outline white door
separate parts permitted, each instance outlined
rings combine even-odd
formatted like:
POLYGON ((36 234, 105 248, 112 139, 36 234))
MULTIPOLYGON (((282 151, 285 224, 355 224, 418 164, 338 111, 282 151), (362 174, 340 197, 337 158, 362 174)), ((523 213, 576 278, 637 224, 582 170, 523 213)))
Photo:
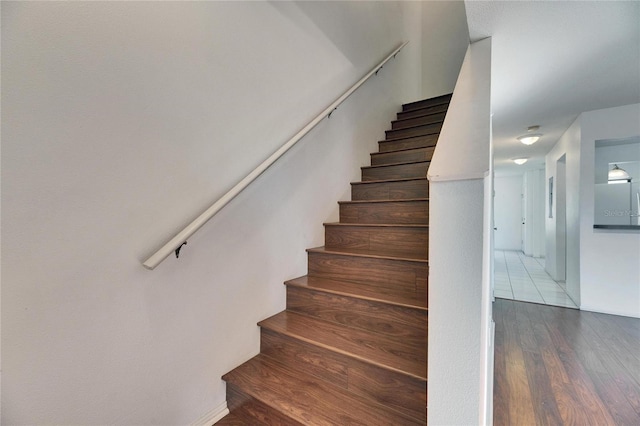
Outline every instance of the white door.
POLYGON ((494 181, 495 199, 494 197, 495 239, 495 249, 500 250, 521 250, 522 246, 522 175, 516 176, 496 177, 494 181))

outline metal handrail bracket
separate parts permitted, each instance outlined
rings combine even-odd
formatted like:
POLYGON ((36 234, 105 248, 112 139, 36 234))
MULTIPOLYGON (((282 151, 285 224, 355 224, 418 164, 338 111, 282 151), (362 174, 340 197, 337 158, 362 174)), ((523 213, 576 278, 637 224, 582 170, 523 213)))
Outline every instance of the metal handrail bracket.
POLYGON ((267 169, 317 125, 324 119, 329 117, 334 110, 373 75, 378 73, 385 63, 394 57, 409 42, 407 41, 398 47, 368 73, 319 114, 283 145, 226 193, 210 207, 167 242, 158 250, 142 263, 145 268, 152 270, 172 253, 179 254, 179 249, 186 243, 187 239, 191 236, 267 169))

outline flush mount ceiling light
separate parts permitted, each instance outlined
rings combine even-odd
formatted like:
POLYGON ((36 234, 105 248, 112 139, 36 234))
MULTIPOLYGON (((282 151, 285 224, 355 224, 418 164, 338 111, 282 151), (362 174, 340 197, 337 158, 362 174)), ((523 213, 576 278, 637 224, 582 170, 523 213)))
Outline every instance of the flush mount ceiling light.
POLYGON ((520 142, 526 145, 531 145, 538 141, 542 135, 542 134, 538 133, 534 133, 539 129, 540 126, 536 125, 537 126, 529 126, 527 130, 528 133, 517 138, 520 142))
POLYGON ((529 160, 526 158, 516 158, 518 159, 513 159, 513 162, 518 165, 522 165, 526 163, 529 160))
POLYGON ((615 163, 613 169, 608 172, 608 184, 622 183, 626 183, 631 182, 631 177, 625 170, 618 167, 615 163))

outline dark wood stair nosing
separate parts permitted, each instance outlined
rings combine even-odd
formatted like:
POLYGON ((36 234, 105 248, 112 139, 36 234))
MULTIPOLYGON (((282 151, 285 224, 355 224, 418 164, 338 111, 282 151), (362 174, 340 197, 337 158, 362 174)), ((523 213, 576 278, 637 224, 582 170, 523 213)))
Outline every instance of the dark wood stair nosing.
POLYGON ((367 166, 363 166, 362 165, 361 170, 370 169, 377 169, 387 167, 400 166, 407 165, 411 165, 423 163, 429 163, 432 161, 430 160, 421 160, 419 161, 415 161, 403 162, 393 163, 374 165, 367 166))
MULTIPOLYGON (((429 198, 406 198, 408 199, 376 200, 360 200, 342 201, 338 201, 338 204, 354 204, 377 203, 393 203, 414 202, 429 201, 429 198)), ((378 181, 370 181, 373 182, 380 182, 378 181)))
POLYGON ((444 123, 445 117, 433 121, 429 121, 422 123, 411 125, 404 127, 399 127, 393 128, 393 126, 399 124, 403 124, 412 120, 418 120, 426 118, 431 115, 446 114, 445 112, 438 112, 436 113, 413 117, 393 120, 391 122, 391 130, 399 130, 408 129, 413 127, 444 123))
POLYGON ((447 113, 449 108, 449 103, 445 104, 441 104, 426 106, 420 108, 407 111, 400 111, 396 113, 396 120, 402 120, 414 118, 432 114, 447 113))
MULTIPOLYGON (((372 366, 397 373, 418 380, 427 382, 427 376, 422 376, 414 372, 406 371, 392 365, 388 365, 380 361, 374 360, 363 355, 354 353, 348 349, 340 348, 335 345, 318 341, 308 336, 304 336, 289 330, 280 330, 276 327, 270 327, 269 320, 282 314, 302 316, 311 320, 319 324, 323 323, 328 324, 333 328, 340 329, 357 333, 368 333, 361 330, 346 325, 334 323, 321 319, 296 312, 290 311, 282 311, 263 320, 258 322, 259 326, 274 333, 278 333, 325 350, 351 358, 372 366)), ((367 332, 383 340, 394 341, 388 336, 374 332, 367 332)))
MULTIPOLYGON (((369 296, 349 291, 330 289, 307 284, 297 283, 299 281, 307 276, 300 277, 285 281, 283 285, 314 291, 362 300, 405 308, 428 312, 428 306, 423 306, 413 303, 401 302, 380 297, 369 296)), ((315 279, 338 283, 343 283, 347 286, 352 285, 358 285, 357 283, 347 282, 325 278, 315 278, 315 279)))
MULTIPOLYGON (((415 139, 424 137, 429 136, 438 135, 440 134, 440 130, 439 130, 427 133, 418 135, 405 136, 399 137, 386 138, 383 140, 379 140, 378 143, 384 143, 397 142, 409 139, 415 139)), ((437 141, 434 141, 432 146, 435 146, 437 141)))
MULTIPOLYGON (((355 223, 333 222, 325 222, 322 226, 342 226, 346 227, 350 226, 357 227, 375 227, 379 228, 382 227, 395 228, 393 227, 402 228, 429 228, 429 224, 399 224, 389 223, 391 224, 384 223, 380 224, 372 223, 355 223)), ((387 199, 383 201, 388 201, 387 199)))
POLYGON ((421 109, 428 106, 435 106, 445 104, 450 104, 453 94, 454 93, 449 93, 434 97, 416 101, 410 102, 411 103, 402 104, 402 112, 413 111, 411 110, 421 109), (424 104, 424 106, 421 105, 424 104))
POLYGON ((367 258, 388 260, 395 261, 400 261, 420 263, 428 265, 428 258, 410 257, 389 254, 373 253, 366 253, 364 250, 360 251, 352 251, 344 250, 344 251, 333 249, 326 249, 324 246, 323 246, 306 249, 307 253, 313 253, 334 255, 367 258))
MULTIPOLYGON (((435 146, 436 145, 432 146, 419 147, 409 148, 405 148, 394 150, 373 152, 369 155, 374 156, 390 154, 401 153, 411 151, 415 151, 426 150, 430 148, 434 148, 435 146)), ((424 161, 428 161, 430 160, 426 160, 424 161)))
MULTIPOLYGON (((384 131, 386 132, 391 132, 402 131, 413 130, 421 127, 430 126, 438 124, 441 124, 445 121, 437 121, 432 123, 418 124, 413 126, 409 126, 404 128, 396 129, 390 129, 384 131)), ((413 136, 424 136, 431 133, 425 133, 427 134, 415 135, 413 136)), ((433 133, 438 133, 442 130, 438 130, 433 133)))
MULTIPOLYGON (((416 115, 412 117, 406 118, 395 118, 397 119, 390 121, 393 123, 403 122, 404 121, 416 119, 427 117, 434 115, 442 114, 446 114, 446 109, 445 111, 425 112, 424 114, 416 115)), ((433 108, 432 107, 443 105, 441 104, 437 104, 439 105, 434 105, 410 111, 413 112, 418 111, 421 109, 433 108)), ((401 113, 405 113, 409 111, 402 111, 404 112, 399 112, 401 113)))
POLYGON ((450 98, 449 100, 435 101, 437 102, 430 103, 426 103, 423 105, 417 106, 420 103, 425 101, 417 101, 413 103, 403 105, 403 106, 402 110, 397 113, 404 113, 411 112, 423 109, 432 107, 436 107, 444 105, 449 105, 451 102, 450 98), (407 105, 417 104, 416 107, 413 107, 405 109, 404 106, 407 105))
MULTIPOLYGON (((362 181, 358 181, 352 182, 349 184, 353 185, 374 184, 386 183, 401 182, 406 182, 410 181, 421 180, 428 181, 428 177, 412 177, 411 178, 407 178, 385 179, 378 180, 362 181)), ((385 200, 383 201, 387 201, 389 200, 385 200)))
MULTIPOLYGON (((296 424, 309 424, 309 419, 298 414, 281 411, 279 404, 272 403, 271 399, 251 388, 247 388, 242 382, 247 381, 241 376, 247 376, 247 372, 242 372, 246 364, 257 362, 261 364, 276 366, 276 374, 280 370, 279 374, 272 376, 282 378, 288 382, 300 382, 300 388, 305 388, 304 384, 308 382, 314 382, 321 393, 326 393, 348 399, 357 405, 359 409, 370 407, 379 415, 385 413, 393 417, 395 421, 403 421, 397 424, 422 424, 423 420, 415 417, 408 413, 405 413, 376 401, 353 393, 329 382, 323 380, 317 381, 315 376, 307 373, 295 374, 285 365, 265 354, 259 354, 242 364, 223 376, 223 380, 230 382, 234 388, 279 414, 286 417, 296 424), (236 378, 239 374, 240 384, 236 378)), ((340 416, 344 415, 351 417, 350 410, 345 407, 336 407, 340 416)), ((292 404, 296 406, 296 400, 292 399, 292 404)), ((328 417, 324 416, 323 425, 328 417)), ((383 420, 388 421, 388 417, 384 416, 383 420)), ((307 414, 315 416, 312 411, 307 414)))

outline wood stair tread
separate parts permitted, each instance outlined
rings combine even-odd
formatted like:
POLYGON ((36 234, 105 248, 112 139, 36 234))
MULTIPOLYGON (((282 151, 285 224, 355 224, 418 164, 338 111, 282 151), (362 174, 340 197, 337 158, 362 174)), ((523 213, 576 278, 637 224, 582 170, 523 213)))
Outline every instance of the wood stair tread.
POLYGON ((415 161, 405 162, 391 163, 378 165, 362 166, 361 169, 377 169, 381 168, 398 166, 409 165, 425 163, 430 163, 430 160, 424 160, 420 161, 415 161))
MULTIPOLYGON (((433 131, 418 135, 406 136, 394 137, 386 138, 383 140, 377 141, 380 142, 396 142, 408 139, 416 139, 431 135, 438 135, 440 134, 440 130, 433 130, 433 131)), ((402 129, 405 130, 407 129, 402 129)), ((435 147, 435 142, 434 145, 435 147)))
POLYGON ((342 354, 376 366, 421 380, 426 380, 426 345, 422 348, 418 348, 415 343, 409 341, 403 337, 397 338, 391 336, 364 331, 339 324, 288 311, 284 311, 257 323, 260 327, 342 354))
POLYGON ((383 183, 398 182, 415 181, 419 180, 426 181, 428 177, 423 177, 403 178, 389 179, 375 180, 363 181, 351 182, 351 185, 357 185, 376 184, 383 183))
POLYGON ((353 282, 334 280, 326 278, 316 277, 306 275, 285 282, 285 285, 311 289, 318 291, 367 300, 389 304, 404 307, 428 311, 426 300, 417 299, 391 293, 387 294, 383 293, 378 290, 373 290, 369 287, 365 285, 353 282))
MULTIPOLYGON (((407 136, 388 139, 378 140, 378 144, 382 144, 386 143, 397 142, 405 140, 413 140, 425 138, 427 136, 438 136, 440 132, 439 131, 435 131, 434 133, 424 135, 412 136, 407 136)), ((437 141, 434 141, 429 144, 421 147, 431 147, 436 146, 437 141)))
POLYGON ((417 101, 412 102, 402 105, 402 111, 405 112, 423 108, 428 107, 445 104, 449 104, 452 97, 452 93, 417 101))
MULTIPOLYGON (((442 121, 437 121, 437 122, 421 124, 417 124, 412 126, 405 127, 400 129, 387 129, 386 132, 400 131, 401 129, 402 131, 409 130, 419 128, 421 127, 432 126, 436 124, 441 124, 444 122, 442 121)), ((440 129, 433 131, 433 133, 440 133, 440 129)), ((430 133, 425 133, 428 134, 432 134, 430 133)), ((419 135, 422 136, 423 134, 419 135)))
POLYGON ((417 257, 414 255, 404 256, 401 254, 386 254, 375 251, 360 249, 326 249, 323 245, 323 247, 310 248, 305 251, 315 253, 322 253, 361 257, 374 258, 378 259, 397 260, 416 262, 428 264, 428 259, 426 257, 417 257))
POLYGON ((382 227, 405 228, 429 228, 429 224, 379 224, 357 223, 352 223, 332 222, 328 222, 323 224, 323 226, 334 226, 357 227, 372 227, 377 228, 382 227))
MULTIPOLYGON (((395 122, 401 122, 409 120, 423 118, 431 116, 444 114, 447 112, 445 111, 425 111, 424 113, 413 115, 412 117, 408 118, 396 118, 398 119, 392 121, 392 123, 395 122)), ((435 106, 430 106, 431 107, 424 107, 417 110, 412 110, 414 111, 418 111, 422 109, 426 110, 430 108, 432 108, 435 106)), ((434 105, 436 106, 440 106, 438 105, 434 105)))
POLYGON ((346 425, 425 425, 423 421, 387 408, 352 394, 339 387, 299 372, 293 373, 284 366, 264 355, 258 355, 225 375, 223 379, 232 383, 248 395, 282 413, 301 424, 323 426, 346 425))
POLYGON ((397 130, 410 127, 413 125, 407 123, 410 123, 413 121, 426 121, 415 125, 424 125, 429 124, 444 123, 444 118, 445 112, 439 112, 435 113, 429 113, 422 115, 415 116, 408 118, 399 118, 390 122, 393 130, 397 130), (437 117, 441 115, 443 117, 437 117))
MULTIPOLYGON (((425 201, 429 201, 429 198, 413 198, 409 199, 405 199, 383 200, 358 200, 342 201, 338 201, 338 204, 355 204, 378 203, 399 203, 408 202, 425 201)), ((371 182, 376 182, 374 181, 368 181, 371 182)))
POLYGON ((416 148, 405 148, 399 149, 380 152, 373 152, 369 154, 372 156, 378 156, 382 155, 400 153, 404 152, 417 151, 424 151, 428 149, 434 147, 418 147, 416 148))

